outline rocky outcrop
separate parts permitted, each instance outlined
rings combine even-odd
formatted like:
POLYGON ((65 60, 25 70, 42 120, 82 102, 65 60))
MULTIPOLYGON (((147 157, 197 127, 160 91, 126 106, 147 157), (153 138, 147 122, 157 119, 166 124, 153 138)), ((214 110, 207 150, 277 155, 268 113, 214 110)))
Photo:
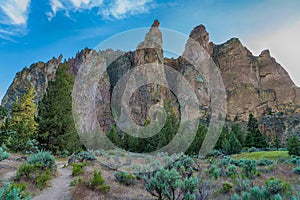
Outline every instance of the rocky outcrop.
POLYGON ((291 114, 298 111, 300 97, 298 93, 299 89, 295 85, 290 78, 287 72, 277 63, 275 59, 271 57, 269 50, 265 50, 258 56, 253 56, 251 52, 245 47, 242 44, 237 38, 234 38, 221 45, 215 45, 213 53, 213 58, 215 62, 220 68, 227 94, 227 103, 228 107, 227 112, 228 119, 232 120, 236 117, 240 120, 246 121, 249 113, 253 113, 255 117, 261 118, 270 109, 274 112, 282 112, 286 114, 291 114))
POLYGON ((62 59, 62 54, 57 58, 53 58, 49 61, 47 63, 39 62, 31 65, 30 68, 25 68, 20 72, 17 73, 12 83, 8 89, 3 99, 2 100, 1 105, 7 108, 11 108, 17 96, 19 96, 25 92, 29 88, 31 83, 34 87, 36 92, 36 96, 35 101, 37 104, 42 99, 45 93, 48 86, 48 81, 54 80, 56 71, 62 59))
MULTIPOLYGON (((124 52, 111 50, 101 51, 97 51, 86 48, 67 61, 71 67, 70 73, 76 75, 81 68, 85 65, 89 65, 92 61, 107 64, 107 70, 100 79, 96 91, 97 117, 101 127, 106 130, 114 123, 111 112, 110 102, 113 89, 121 78, 128 72, 136 67, 150 63, 154 63, 158 66, 163 64, 172 67, 183 75, 191 84, 200 103, 200 117, 205 118, 210 116, 210 103, 211 97, 209 91, 209 87, 206 83, 205 77, 202 73, 197 71, 184 57, 194 57, 196 61, 200 55, 195 55, 194 46, 198 43, 201 47, 203 52, 202 56, 206 55, 211 56, 216 65, 220 69, 224 86, 226 90, 227 113, 227 119, 232 120, 236 118, 241 121, 247 121, 249 113, 252 113, 256 117, 262 120, 264 116, 271 112, 274 113, 280 113, 284 116, 298 116, 297 113, 300 113, 300 89, 293 83, 288 74, 276 61, 270 54, 268 50, 263 51, 259 56, 254 56, 237 38, 233 38, 222 44, 218 45, 214 44, 210 41, 208 33, 203 25, 199 25, 192 30, 183 55, 177 58, 168 59, 163 57, 162 42, 162 35, 159 29, 159 22, 156 20, 145 37, 144 41, 137 45, 136 51, 132 52, 124 52)), ((46 90, 49 80, 54 80, 56 70, 62 58, 61 55, 58 59, 54 58, 45 64, 41 62, 34 64, 28 69, 26 68, 17 74, 14 80, 2 101, 2 105, 10 109, 14 99, 25 91, 29 84, 33 84, 37 93, 36 102, 41 100, 46 90)), ((154 105, 162 105, 166 98, 173 106, 177 106, 175 96, 166 87, 153 84, 149 84, 141 87, 132 94, 130 101, 131 113, 137 124, 143 125, 148 118, 150 108, 154 105)), ((159 75, 164 74, 161 68, 157 67, 155 73, 159 75)), ((93 119, 86 118, 87 123, 93 119)), ((265 130, 269 129, 267 123, 266 123, 265 130)), ((275 122, 279 118, 274 118, 275 122)), ((268 119, 264 121, 273 121, 268 119)))

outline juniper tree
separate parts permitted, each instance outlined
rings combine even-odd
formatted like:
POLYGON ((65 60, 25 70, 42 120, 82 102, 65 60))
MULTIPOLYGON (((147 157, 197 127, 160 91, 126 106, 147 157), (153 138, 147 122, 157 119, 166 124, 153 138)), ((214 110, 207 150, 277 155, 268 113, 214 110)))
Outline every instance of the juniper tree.
POLYGON ((74 82, 74 78, 69 72, 70 67, 69 63, 62 63, 58 68, 56 74, 55 80, 49 82, 47 90, 42 100, 39 104, 38 120, 39 126, 38 135, 37 139, 42 146, 46 149, 56 153, 62 152, 66 150, 70 152, 78 151, 83 148, 77 133, 73 119, 72 112, 72 90, 74 82))
POLYGON ((8 146, 11 150, 16 151, 21 151, 25 149, 26 149, 26 145, 28 141, 34 137, 37 130, 37 126, 38 126, 37 122, 35 120, 35 114, 37 110, 37 106, 34 102, 35 94, 34 86, 33 88, 32 84, 25 94, 21 95, 20 100, 17 97, 16 99, 13 105, 13 106, 10 119, 8 125, 8 129, 12 131, 16 134, 11 135, 9 139, 8 146))

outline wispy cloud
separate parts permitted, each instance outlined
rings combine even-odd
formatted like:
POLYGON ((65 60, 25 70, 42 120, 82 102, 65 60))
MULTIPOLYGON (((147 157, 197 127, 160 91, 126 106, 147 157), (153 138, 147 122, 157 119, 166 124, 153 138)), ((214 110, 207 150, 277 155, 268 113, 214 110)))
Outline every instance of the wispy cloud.
POLYGON ((105 18, 110 19, 112 18, 119 19, 125 18, 132 15, 140 14, 144 13, 148 13, 149 11, 153 6, 153 3, 151 6, 152 0, 115 0, 112 4, 107 7, 109 8, 103 8, 100 12, 105 18))
POLYGON ((98 14, 102 16, 105 19, 120 19, 128 17, 137 14, 148 13, 151 8, 153 8, 153 4, 151 4, 153 0, 117 0, 111 1, 105 0, 107 1, 99 0, 50 0, 51 12, 46 12, 49 22, 54 17, 58 11, 64 12, 67 17, 71 17, 70 13, 79 12, 96 8, 98 9, 98 14))
POLYGON ((49 12, 46 12, 47 17, 50 22, 51 20, 56 14, 58 10, 60 10, 64 9, 64 7, 60 1, 58 0, 50 0, 51 10, 53 11, 49 12))
POLYGON ((27 25, 28 15, 30 11, 29 7, 30 3, 30 0, 4 0, 1 2, 0 9, 0 22, 1 26, 0 31, 0 37, 3 39, 8 40, 12 40, 10 36, 20 36, 24 35, 27 31, 27 25))

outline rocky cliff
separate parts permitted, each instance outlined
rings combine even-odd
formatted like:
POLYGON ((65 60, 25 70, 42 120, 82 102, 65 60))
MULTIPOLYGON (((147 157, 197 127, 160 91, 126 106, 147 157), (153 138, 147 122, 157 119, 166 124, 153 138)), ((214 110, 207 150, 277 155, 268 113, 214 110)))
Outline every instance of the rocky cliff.
MULTIPOLYGON (((284 116, 288 116, 292 115, 297 117, 300 112, 300 89, 293 83, 288 74, 281 65, 277 63, 268 50, 263 51, 259 56, 255 56, 236 38, 232 38, 223 44, 217 45, 211 42, 208 33, 203 25, 199 25, 192 30, 190 34, 190 38, 199 43, 207 52, 211 57, 221 72, 226 92, 227 111, 226 115, 228 120, 236 119, 240 121, 246 121, 251 112, 256 117, 263 120, 263 116, 273 113, 280 113, 284 116)), ((181 56, 177 58, 168 59, 163 56, 161 32, 159 30, 159 22, 155 21, 146 36, 144 41, 137 45, 137 50, 133 52, 124 52, 111 50, 101 51, 98 52, 87 48, 78 53, 75 58, 68 59, 71 66, 70 73, 76 75, 81 67, 95 58, 102 60, 109 64, 106 72, 99 83, 97 90, 96 102, 99 106, 97 110, 98 119, 102 127, 106 130, 113 122, 109 104, 112 90, 121 77, 130 70, 141 64, 151 63, 164 64, 173 68, 182 74, 185 78, 191 82, 195 92, 200 102, 200 117, 208 117, 210 114, 209 102, 210 104, 210 96, 202 74, 193 69, 192 65, 181 56)), ((29 84, 33 84, 37 93, 36 102, 41 100, 47 88, 48 81, 55 79, 55 72, 62 58, 60 55, 58 59, 54 58, 46 63, 40 62, 32 65, 29 69, 25 68, 20 72, 18 72, 2 101, 2 105, 10 109, 15 98, 25 91, 29 84)), ((176 107, 176 98, 167 88, 150 84, 140 88, 132 96, 130 102, 135 119, 138 124, 144 124, 151 106, 167 99, 176 107)), ((185 51, 187 53, 192 46, 187 43, 185 51)), ((264 129, 268 130, 267 124, 264 129)))

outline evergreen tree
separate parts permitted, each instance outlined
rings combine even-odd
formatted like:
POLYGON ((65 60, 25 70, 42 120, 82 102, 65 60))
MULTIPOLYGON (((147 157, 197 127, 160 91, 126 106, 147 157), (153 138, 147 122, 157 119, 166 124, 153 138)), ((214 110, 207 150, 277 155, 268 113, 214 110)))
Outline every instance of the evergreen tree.
POLYGON ((172 109, 170 113, 167 117, 166 122, 164 126, 160 132, 159 135, 159 139, 158 148, 161 148, 167 145, 173 138, 176 135, 178 126, 178 121, 175 113, 173 109, 172 109))
POLYGON ((119 137, 117 129, 115 125, 113 125, 107 135, 108 139, 115 145, 116 145, 116 146, 121 148, 121 138, 119 137))
POLYGON ((238 139, 237 138, 235 134, 236 133, 231 133, 229 138, 227 142, 226 143, 224 150, 227 154, 234 154, 238 153, 242 150, 242 146, 238 139))
POLYGON ((82 145, 78 136, 73 119, 72 112, 72 89, 74 82, 74 78, 69 72, 70 67, 69 63, 62 63, 58 68, 56 73, 56 77, 54 81, 50 81, 48 85, 47 91, 39 105, 38 122, 39 124, 38 137, 36 138, 39 142, 45 148, 55 153, 61 152, 65 150, 72 152, 78 151, 82 149, 82 145))
POLYGON ((241 125, 237 122, 233 124, 231 128, 231 134, 235 134, 236 137, 242 146, 244 146, 245 138, 244 133, 241 126, 241 125))
POLYGON ((247 127, 247 133, 248 131, 245 141, 245 146, 248 147, 253 147, 262 148, 267 147, 267 144, 266 139, 262 133, 260 132, 259 127, 259 123, 257 119, 251 114, 249 115, 249 119, 247 127))
POLYGON ((4 120, 6 117, 8 113, 6 108, 5 108, 1 106, 0 107, 0 122, 4 120))
POLYGON ((203 142, 207 133, 207 129, 206 127, 201 125, 202 124, 199 124, 196 135, 192 143, 189 147, 186 153, 189 155, 198 155, 203 142))
POLYGON ((300 143, 297 137, 295 136, 291 136, 293 137, 290 137, 287 144, 287 148, 290 155, 293 155, 300 156, 300 143))
POLYGON ((37 107, 34 102, 35 94, 34 87, 31 85, 27 92, 21 96, 20 100, 17 98, 13 106, 10 119, 8 125, 8 129, 15 132, 9 139, 8 146, 11 150, 16 151, 21 151, 26 149, 26 145, 28 141, 29 140, 33 138, 37 130, 37 126, 38 126, 37 122, 35 120, 35 114, 37 110, 37 107))
POLYGON ((225 148, 225 144, 226 145, 230 135, 229 136, 229 131, 228 126, 223 126, 222 131, 215 146, 215 149, 219 150, 223 150, 225 148))

